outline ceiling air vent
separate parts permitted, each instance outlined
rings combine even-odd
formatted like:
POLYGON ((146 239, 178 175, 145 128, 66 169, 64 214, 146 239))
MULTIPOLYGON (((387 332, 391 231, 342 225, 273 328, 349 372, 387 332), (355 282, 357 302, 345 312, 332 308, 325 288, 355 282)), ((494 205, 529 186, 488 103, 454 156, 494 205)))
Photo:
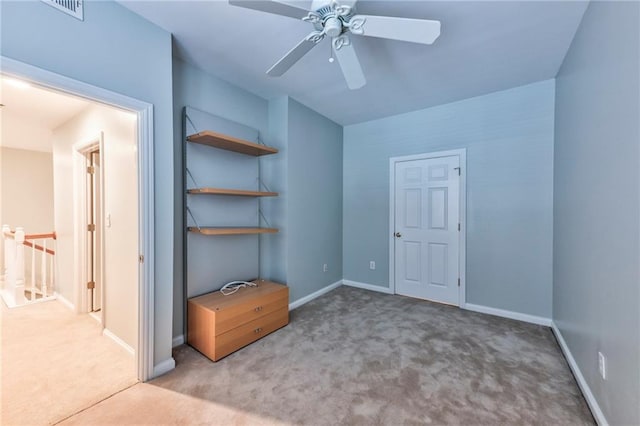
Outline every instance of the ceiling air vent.
POLYGON ((83 0, 40 0, 43 2, 80 20, 83 20, 83 0))

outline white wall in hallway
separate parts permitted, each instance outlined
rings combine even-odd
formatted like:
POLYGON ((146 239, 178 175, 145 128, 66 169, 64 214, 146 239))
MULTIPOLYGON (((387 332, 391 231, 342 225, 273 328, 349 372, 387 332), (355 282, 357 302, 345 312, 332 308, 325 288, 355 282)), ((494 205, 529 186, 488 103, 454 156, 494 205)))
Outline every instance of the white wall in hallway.
POLYGON ((52 152, 51 138, 52 136, 52 129, 32 118, 11 110, 11 105, 6 105, 0 109, 0 118, 1 122, 0 131, 1 136, 0 141, 0 145, 4 148, 12 148, 30 151, 48 152, 52 152))
POLYGON ((110 215, 111 226, 106 228, 104 233, 105 247, 104 303, 105 327, 134 349, 137 341, 138 271, 138 244, 136 118, 134 114, 95 104, 54 131, 53 140, 55 211, 55 224, 58 235, 59 256, 58 261, 60 290, 62 295, 69 300, 74 300, 74 242, 73 145, 97 139, 102 131, 104 135, 104 149, 101 160, 104 171, 104 201, 105 215, 110 215))
POLYGON ((2 209, 0 213, 3 223, 9 224, 13 228, 20 226, 24 227, 26 233, 46 233, 54 230, 53 200, 53 155, 49 153, 2 147, 0 157, 0 180, 2 188, 2 209))
MULTIPOLYGON (((48 233, 54 230, 53 197, 53 161, 51 153, 4 147, 0 148, 0 224, 9 224, 13 230, 18 226, 24 227, 26 233, 48 233)), ((3 244, 0 244, 0 267, 4 268, 4 259, 3 244)), ((26 269, 30 272, 30 249, 27 254, 26 269)))

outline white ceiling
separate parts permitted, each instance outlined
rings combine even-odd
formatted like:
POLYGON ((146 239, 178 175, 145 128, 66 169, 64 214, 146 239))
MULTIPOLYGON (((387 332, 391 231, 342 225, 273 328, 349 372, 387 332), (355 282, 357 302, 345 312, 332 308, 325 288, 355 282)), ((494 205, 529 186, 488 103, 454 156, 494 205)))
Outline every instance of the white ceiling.
POLYGON ((121 0, 121 4, 175 35, 175 55, 210 73, 268 99, 286 94, 339 123, 346 125, 459 100, 555 77, 588 4, 584 1, 383 1, 361 0, 357 3, 358 13, 441 20, 443 33, 432 46, 373 38, 352 37, 369 84, 355 92, 348 89, 337 63, 328 63, 330 44, 325 40, 280 78, 265 76, 266 70, 311 31, 311 24, 293 19, 228 5, 226 1, 141 1, 121 0))
POLYGON ((0 76, 0 104, 4 105, 0 110, 0 146, 16 148, 28 150, 52 152, 51 134, 53 130, 73 117, 89 106, 92 102, 73 96, 54 92, 38 86, 24 83, 16 87, 17 80, 0 76))
POLYGON ((12 114, 25 117, 37 124, 52 130, 67 121, 88 106, 91 102, 78 97, 57 92, 35 85, 30 85, 23 87, 17 87, 12 83, 15 79, 0 76, 0 102, 4 105, 3 110, 12 114))

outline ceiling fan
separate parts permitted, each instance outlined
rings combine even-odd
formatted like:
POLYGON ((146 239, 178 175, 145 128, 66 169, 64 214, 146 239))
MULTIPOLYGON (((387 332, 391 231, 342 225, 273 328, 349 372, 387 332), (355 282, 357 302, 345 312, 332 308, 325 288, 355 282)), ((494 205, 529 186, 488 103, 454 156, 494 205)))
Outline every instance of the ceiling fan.
POLYGON ((314 25, 314 30, 267 71, 268 75, 275 77, 282 75, 322 40, 328 36, 331 40, 332 50, 338 61, 349 88, 353 90, 364 86, 366 81, 359 61, 350 39, 351 34, 355 35, 375 37, 426 44, 431 44, 440 36, 440 21, 356 14, 355 4, 358 0, 313 0, 310 10, 303 9, 291 1, 279 0, 229 0, 229 4, 242 7, 304 20, 314 25))

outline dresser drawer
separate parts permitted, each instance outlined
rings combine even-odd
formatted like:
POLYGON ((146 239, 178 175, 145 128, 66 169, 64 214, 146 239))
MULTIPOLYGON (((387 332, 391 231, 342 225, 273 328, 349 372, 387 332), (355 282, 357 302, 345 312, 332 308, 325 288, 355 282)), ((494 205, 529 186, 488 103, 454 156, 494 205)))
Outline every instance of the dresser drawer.
POLYGON ((238 327, 239 324, 243 324, 271 313, 283 308, 288 308, 288 291, 278 291, 253 300, 250 300, 238 305, 216 312, 215 321, 215 335, 220 335, 238 327))
POLYGON ((215 341, 215 356, 214 360, 216 361, 243 347, 288 324, 288 307, 284 307, 233 329, 220 335, 214 337, 215 341))

